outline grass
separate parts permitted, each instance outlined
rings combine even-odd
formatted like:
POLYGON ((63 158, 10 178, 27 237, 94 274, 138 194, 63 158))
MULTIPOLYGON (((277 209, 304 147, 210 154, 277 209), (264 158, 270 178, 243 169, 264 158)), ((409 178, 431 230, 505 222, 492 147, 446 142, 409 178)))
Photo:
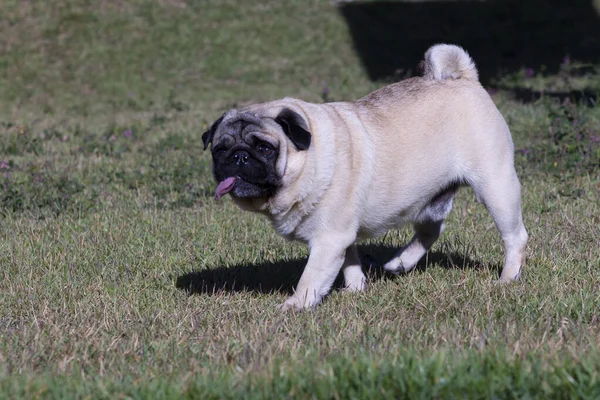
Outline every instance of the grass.
MULTIPOLYGON (((265 220, 238 210, 228 198, 215 203, 209 155, 203 152, 200 136, 208 124, 230 106, 290 95, 313 101, 353 99, 384 83, 370 81, 353 46, 346 24, 331 2, 263 2, 253 6, 234 2, 134 1, 130 2, 65 0, 50 3, 6 1, 0 5, 0 188, 0 396, 10 398, 434 398, 597 398, 600 393, 600 143, 600 108, 589 99, 544 97, 524 104, 511 89, 492 93, 514 134, 517 169, 522 181, 524 218, 531 237, 527 267, 518 285, 493 286, 503 259, 501 241, 488 214, 469 189, 459 192, 445 234, 414 273, 391 278, 378 268, 411 234, 407 227, 360 246, 372 282, 365 293, 347 294, 335 290, 315 312, 283 314, 276 309, 296 283, 308 254, 304 246, 279 239, 265 220)), ((561 67, 558 74, 528 76, 525 70, 499 77, 507 88, 578 90, 600 87, 598 68, 561 67)))
POLYGON ((273 370, 253 380, 248 379, 234 380, 231 376, 215 374, 183 385, 171 379, 162 377, 152 382, 140 384, 130 381, 119 383, 94 378, 91 382, 76 378, 72 380, 61 379, 46 385, 37 382, 24 393, 18 389, 22 387, 20 382, 8 389, 10 394, 17 397, 33 393, 40 396, 68 397, 74 393, 101 398, 110 398, 112 393, 118 392, 122 397, 137 398, 203 398, 207 399, 268 398, 391 398, 405 397, 426 399, 463 397, 474 398, 501 398, 506 397, 529 398, 539 396, 581 398, 594 398, 598 388, 593 365, 567 363, 559 368, 543 367, 535 360, 530 359, 507 363, 504 357, 496 355, 461 357, 451 360, 452 354, 441 352, 434 356, 418 356, 411 354, 397 356, 387 362, 361 357, 350 362, 341 357, 321 367, 314 368, 298 365, 293 369, 276 366, 273 370), (219 386, 211 385, 209 378, 229 387, 227 392, 219 391, 219 386))

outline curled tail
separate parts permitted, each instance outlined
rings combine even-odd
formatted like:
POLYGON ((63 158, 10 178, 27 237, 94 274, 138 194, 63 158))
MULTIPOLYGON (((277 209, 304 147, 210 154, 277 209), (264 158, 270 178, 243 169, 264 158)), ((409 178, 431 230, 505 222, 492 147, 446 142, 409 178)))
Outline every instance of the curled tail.
POLYGON ((458 46, 446 44, 438 44, 429 48, 425 54, 424 67, 424 77, 437 80, 458 79, 464 79, 478 81, 478 73, 474 62, 465 50, 458 46))

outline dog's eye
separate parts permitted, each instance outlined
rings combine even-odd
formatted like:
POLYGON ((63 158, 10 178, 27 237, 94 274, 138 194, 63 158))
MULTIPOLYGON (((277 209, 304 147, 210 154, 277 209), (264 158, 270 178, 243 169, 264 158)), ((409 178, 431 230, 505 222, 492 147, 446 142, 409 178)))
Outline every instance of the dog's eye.
POLYGON ((223 154, 226 150, 226 148, 221 146, 214 149, 214 153, 217 154, 223 154))
POLYGON ((258 151, 263 155, 267 157, 272 155, 274 153, 274 149, 267 145, 263 143, 262 143, 257 146, 258 151))

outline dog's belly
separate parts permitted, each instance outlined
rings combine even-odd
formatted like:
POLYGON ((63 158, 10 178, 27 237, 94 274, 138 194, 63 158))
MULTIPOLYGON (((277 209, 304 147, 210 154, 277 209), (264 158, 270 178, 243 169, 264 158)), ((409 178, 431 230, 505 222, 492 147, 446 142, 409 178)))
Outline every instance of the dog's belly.
POLYGON ((389 208, 389 202, 388 206, 385 210, 380 208, 379 212, 374 208, 367 212, 362 218, 357 236, 359 240, 374 238, 384 234, 391 229, 397 228, 413 221, 422 207, 418 205, 414 205, 411 207, 405 207, 389 208))
POLYGON ((410 222, 410 219, 404 218, 402 216, 398 216, 398 218, 389 221, 385 224, 371 224, 362 226, 359 230, 357 234, 357 240, 363 240, 375 238, 383 235, 391 229, 397 228, 402 226, 410 222))
POLYGON ((424 179, 398 179, 393 182, 388 182, 376 179, 364 199, 362 212, 359 222, 358 238, 362 239, 377 237, 392 229, 414 222, 421 218, 423 210, 434 204, 436 198, 447 192, 455 192, 460 180, 451 170, 451 166, 442 164, 435 168, 427 169, 424 165, 421 171, 427 171, 424 179))

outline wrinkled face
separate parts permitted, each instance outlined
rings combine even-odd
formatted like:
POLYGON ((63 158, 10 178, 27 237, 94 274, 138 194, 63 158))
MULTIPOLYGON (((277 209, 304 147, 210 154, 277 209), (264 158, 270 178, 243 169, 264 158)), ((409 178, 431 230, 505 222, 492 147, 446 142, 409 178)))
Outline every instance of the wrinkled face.
POLYGON ((264 198, 272 196, 281 183, 281 177, 277 172, 277 163, 281 150, 280 141, 288 137, 293 144, 300 150, 307 149, 310 143, 310 134, 306 128, 306 123, 298 114, 290 110, 285 109, 275 118, 260 118, 248 112, 239 112, 235 110, 230 110, 214 123, 210 130, 204 133, 203 138, 205 149, 212 141, 213 174, 218 184, 215 196, 218 199, 228 193, 238 198, 264 198))
POLYGON ((267 197, 272 194, 279 184, 279 179, 276 175, 275 165, 279 154, 279 145, 275 139, 261 132, 261 123, 259 119, 245 118, 222 122, 213 140, 212 152, 214 167, 213 171, 215 178, 220 184, 215 196, 219 198, 229 192, 240 198, 259 197, 267 197))

